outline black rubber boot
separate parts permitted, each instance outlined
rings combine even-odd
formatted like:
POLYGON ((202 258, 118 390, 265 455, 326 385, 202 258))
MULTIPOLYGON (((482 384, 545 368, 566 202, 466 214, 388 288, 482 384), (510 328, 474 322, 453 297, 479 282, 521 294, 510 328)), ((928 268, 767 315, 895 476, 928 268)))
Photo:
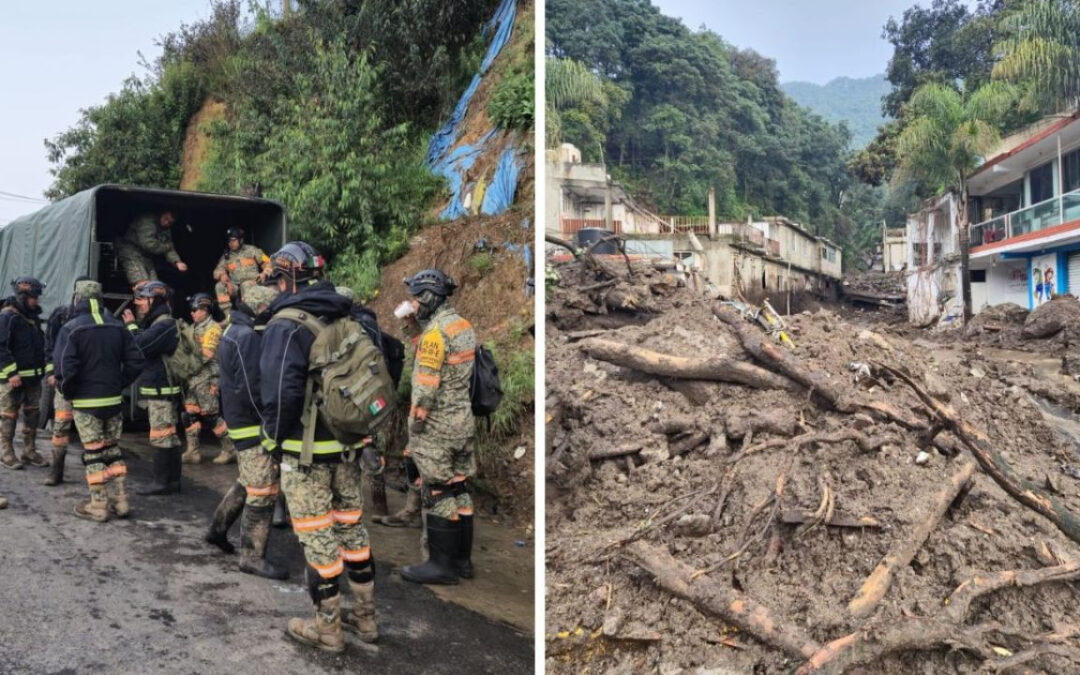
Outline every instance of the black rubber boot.
POLYGON ((402 578, 413 583, 447 585, 458 584, 456 562, 459 550, 461 534, 461 520, 453 521, 429 514, 427 514, 425 520, 429 555, 428 560, 421 564, 403 567, 401 571, 402 578))
POLYGON ((246 497, 246 489, 237 481, 225 494, 215 510, 210 527, 204 539, 208 543, 216 546, 226 553, 231 554, 235 552, 235 548, 228 538, 228 531, 243 510, 246 497))
POLYGON ((277 580, 286 580, 289 576, 288 571, 269 562, 265 558, 271 520, 273 513, 273 507, 269 506, 257 507, 245 506, 241 520, 241 557, 239 567, 240 571, 262 577, 277 580))
POLYGON ((471 558, 471 554, 473 542, 474 522, 474 516, 459 515, 461 526, 461 533, 457 558, 456 561, 456 569, 457 573, 461 578, 468 579, 474 578, 474 570, 471 558))
POLYGON ((178 446, 168 449, 169 457, 170 461, 169 466, 169 475, 168 482, 170 489, 174 492, 179 494, 181 490, 182 456, 184 449, 178 446))
POLYGON ((153 482, 147 487, 136 491, 136 495, 147 496, 168 495, 176 491, 168 484, 171 473, 171 448, 153 448, 153 482))
POLYGON ((54 447, 52 453, 52 462, 50 468, 50 475, 43 483, 48 486, 55 486, 63 483, 63 477, 65 460, 67 452, 66 447, 54 447))
POLYGON ((276 499, 273 510, 271 523, 274 528, 284 528, 289 526, 289 517, 287 505, 285 497, 283 493, 279 493, 276 499))
POLYGON ((372 498, 372 516, 383 517, 389 515, 386 490, 385 475, 381 473, 371 476, 370 482, 372 498))

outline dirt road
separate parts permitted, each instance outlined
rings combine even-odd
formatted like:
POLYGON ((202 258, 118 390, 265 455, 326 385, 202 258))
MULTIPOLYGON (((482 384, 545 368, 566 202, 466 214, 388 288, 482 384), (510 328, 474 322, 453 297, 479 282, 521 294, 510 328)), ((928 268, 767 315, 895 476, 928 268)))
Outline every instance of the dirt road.
MULTIPOLYGON (((201 541, 208 519, 224 488, 235 478, 235 466, 186 467, 182 496, 133 498, 133 518, 101 525, 77 519, 70 510, 86 495, 79 454, 68 455, 65 486, 44 488, 45 469, 0 472, 0 493, 11 501, 9 509, 0 512, 0 608, 0 673, 254 673, 420 672, 431 673, 524 673, 532 671, 532 548, 512 546, 521 536, 480 520, 481 541, 474 556, 479 579, 442 592, 447 601, 427 589, 402 581, 396 567, 416 560, 418 531, 372 528, 381 637, 378 645, 364 645, 350 638, 347 652, 339 657, 296 646, 282 634, 288 617, 310 615, 311 606, 301 582, 303 561, 299 545, 291 531, 273 531, 270 558, 290 569, 291 579, 275 583, 236 572, 236 557, 219 553, 201 541), (487 612, 494 620, 459 606, 468 597, 471 607, 507 609, 487 612), (502 597, 475 600, 496 592, 502 597)), ((131 436, 125 443, 138 454, 129 459, 129 483, 136 487, 149 481, 148 449, 131 436)), ((48 447, 42 435, 38 448, 48 447)))

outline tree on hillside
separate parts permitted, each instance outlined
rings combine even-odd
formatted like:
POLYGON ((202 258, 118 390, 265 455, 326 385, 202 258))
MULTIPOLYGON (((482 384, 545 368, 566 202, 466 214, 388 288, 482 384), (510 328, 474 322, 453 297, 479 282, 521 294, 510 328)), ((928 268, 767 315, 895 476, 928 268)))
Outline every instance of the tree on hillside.
POLYGON ((908 123, 899 134, 896 144, 899 161, 899 179, 912 178, 924 181, 940 191, 956 188, 959 194, 959 219, 963 301, 965 322, 971 318, 971 296, 969 266, 969 225, 967 176, 1000 141, 1000 122, 1015 104, 1016 91, 1011 87, 997 81, 983 86, 969 96, 946 85, 933 83, 924 85, 915 91, 907 105, 908 123))
POLYGON ((1002 18, 1001 29, 1003 36, 998 44, 1001 60, 993 66, 993 76, 1019 85, 1024 92, 1024 105, 1045 115, 1073 108, 1080 102, 1080 0, 1028 0, 1002 18))
POLYGON ((556 147, 563 142, 563 126, 562 113, 572 108, 584 108, 590 105, 604 106, 607 102, 603 82, 583 64, 572 59, 552 57, 547 59, 545 64, 546 112, 546 140, 548 147, 556 147))

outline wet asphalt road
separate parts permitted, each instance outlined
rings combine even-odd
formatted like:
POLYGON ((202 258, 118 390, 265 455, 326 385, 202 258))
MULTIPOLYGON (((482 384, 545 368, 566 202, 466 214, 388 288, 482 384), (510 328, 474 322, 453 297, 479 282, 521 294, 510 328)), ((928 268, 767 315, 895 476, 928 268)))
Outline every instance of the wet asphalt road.
MULTIPOLYGON (((290 616, 309 616, 313 608, 301 583, 303 562, 300 546, 290 531, 272 531, 269 558, 290 568, 291 580, 279 583, 238 573, 235 558, 216 551, 201 540, 221 492, 185 477, 182 496, 132 497, 133 518, 100 524, 77 519, 71 512, 76 503, 87 498, 78 451, 68 454, 64 486, 49 489, 42 485, 47 469, 0 470, 0 494, 10 499, 10 507, 0 512, 0 673, 247 673, 530 673, 533 668, 533 640, 530 636, 439 599, 429 590, 403 581, 376 558, 376 587, 381 637, 378 645, 364 645, 349 635, 346 654, 338 656, 297 645, 283 635, 290 616)), ((128 455, 129 485, 135 488, 149 481, 150 462, 128 455)), ((48 443, 42 435, 38 448, 45 452, 48 443)), ((237 525, 231 536, 238 543, 237 525)))

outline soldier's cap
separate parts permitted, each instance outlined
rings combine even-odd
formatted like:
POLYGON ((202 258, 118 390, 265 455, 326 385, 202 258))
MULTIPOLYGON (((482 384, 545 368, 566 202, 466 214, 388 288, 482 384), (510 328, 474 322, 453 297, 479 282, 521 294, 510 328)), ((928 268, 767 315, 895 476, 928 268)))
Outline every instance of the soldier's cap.
POLYGON ((245 286, 241 290, 241 298, 242 302, 251 308, 256 309, 261 305, 269 305, 278 296, 279 292, 274 288, 262 285, 245 286))
POLYGON ((346 298, 351 302, 355 302, 355 293, 350 287, 344 286, 336 286, 335 289, 336 293, 346 298))
POLYGON ((76 281, 74 285, 74 295, 77 300, 84 300, 94 298, 101 298, 103 291, 102 284, 96 280, 83 278, 76 281))

